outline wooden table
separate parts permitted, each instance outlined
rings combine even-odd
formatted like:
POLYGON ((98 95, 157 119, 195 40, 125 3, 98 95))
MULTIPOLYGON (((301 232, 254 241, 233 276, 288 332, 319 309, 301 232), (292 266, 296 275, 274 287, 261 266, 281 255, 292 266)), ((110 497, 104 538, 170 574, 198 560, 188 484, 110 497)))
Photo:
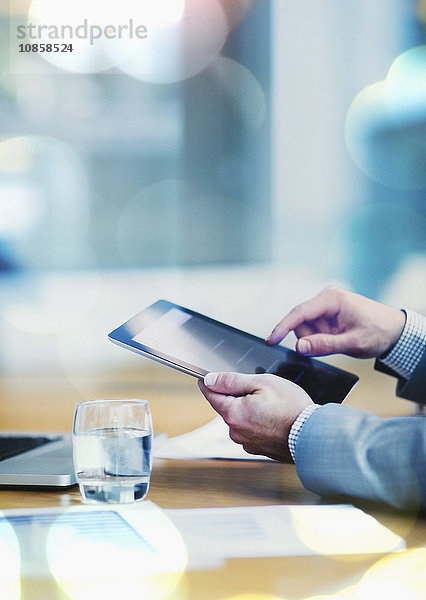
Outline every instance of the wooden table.
MULTIPOLYGON (((402 515, 383 509, 364 507, 381 522, 406 539, 408 550, 402 554, 390 556, 375 555, 325 556, 228 560, 222 568, 186 572, 170 598, 178 600, 230 600, 236 596, 241 600, 340 598, 361 600, 356 591, 362 579, 363 585, 383 570, 383 593, 379 597, 386 597, 387 573, 397 573, 402 592, 398 597, 419 600, 426 596, 424 587, 413 588, 413 574, 420 557, 426 565, 423 548, 426 538, 426 521, 414 515, 402 515)), ((70 431, 75 403, 83 399, 125 397, 139 397, 149 400, 156 431, 165 431, 170 436, 188 431, 210 420, 216 415, 199 394, 195 379, 158 365, 132 368, 126 371, 90 374, 0 375, 0 429, 43 430, 70 431)), ((148 498, 163 508, 210 507, 284 504, 316 504, 322 501, 317 495, 305 490, 298 480, 294 466, 276 463, 208 460, 180 461, 157 459, 154 463, 151 487, 148 498)), ((394 397, 394 384, 390 379, 371 371, 371 362, 357 363, 357 371, 363 378, 347 402, 354 406, 368 408, 383 415, 408 414, 413 410, 411 404, 394 397)), ((78 491, 74 488, 63 490, 34 490, 0 489, 0 509, 81 504, 78 491)), ((64 592, 51 580, 22 581, 22 600, 65 600, 64 592)), ((344 362, 343 366, 355 367, 344 362)))

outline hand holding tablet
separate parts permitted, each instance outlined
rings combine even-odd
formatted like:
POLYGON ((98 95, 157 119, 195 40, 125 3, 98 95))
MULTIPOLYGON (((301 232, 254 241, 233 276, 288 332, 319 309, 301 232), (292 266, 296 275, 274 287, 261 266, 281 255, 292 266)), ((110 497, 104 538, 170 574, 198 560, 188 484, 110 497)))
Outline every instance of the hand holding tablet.
POLYGON ((268 346, 263 339, 220 322, 199 313, 164 300, 159 300, 110 333, 108 337, 113 342, 123 347, 198 378, 202 378, 209 372, 234 371, 242 373, 271 373, 292 381, 304 389, 315 403, 342 402, 359 378, 356 375, 314 359, 303 356, 283 346, 268 346))

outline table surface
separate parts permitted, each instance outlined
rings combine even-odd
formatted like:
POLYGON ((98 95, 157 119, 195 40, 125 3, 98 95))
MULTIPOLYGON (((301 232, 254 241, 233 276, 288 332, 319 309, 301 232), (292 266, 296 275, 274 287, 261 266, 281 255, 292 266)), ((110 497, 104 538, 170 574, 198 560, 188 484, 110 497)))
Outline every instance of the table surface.
MULTIPOLYGON (((1 430, 70 431, 76 401, 95 398, 138 397, 150 401, 155 430, 171 436, 188 431, 211 420, 215 414, 199 393, 195 379, 147 361, 143 367, 104 373, 68 374, 48 373, 0 374, 0 425, 1 430)), ((242 596, 239 600, 255 600, 325 598, 355 598, 357 585, 390 558, 379 555, 353 555, 245 559, 231 559, 219 568, 186 572, 170 597, 182 600, 219 600, 242 596)), ((276 463, 209 460, 174 460, 155 459, 154 464, 149 499, 163 508, 212 507, 285 504, 317 504, 323 501, 317 495, 304 489, 297 477, 294 465, 276 463)), ((393 380, 372 371, 372 361, 357 361, 356 372, 362 376, 360 382, 347 401, 352 406, 372 410, 383 416, 413 413, 413 405, 395 397, 393 380)), ((426 521, 415 515, 398 514, 383 508, 360 506, 406 540, 408 551, 393 557, 399 561, 395 568, 411 574, 404 582, 404 574, 399 579, 400 586, 412 586, 412 571, 402 559, 418 555, 426 539, 426 521)), ((81 504, 76 486, 65 490, 44 490, 0 489, 0 509, 51 506, 63 506, 81 504)), ((21 598, 28 600, 63 599, 67 597, 53 580, 35 579, 21 582, 21 598)), ((339 359, 333 363, 355 371, 355 366, 351 359, 339 359)), ((425 590, 419 588, 419 600, 425 590)))

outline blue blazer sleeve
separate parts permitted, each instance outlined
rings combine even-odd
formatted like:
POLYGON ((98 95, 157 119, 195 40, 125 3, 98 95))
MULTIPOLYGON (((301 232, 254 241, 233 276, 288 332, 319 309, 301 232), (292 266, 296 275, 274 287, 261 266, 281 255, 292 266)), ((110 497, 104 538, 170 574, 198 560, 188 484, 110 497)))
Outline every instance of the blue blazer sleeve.
POLYGON ((296 466, 299 477, 306 488, 324 496, 342 494, 386 503, 400 509, 426 509, 426 416, 404 416, 384 419, 370 413, 342 405, 328 404, 319 408, 311 415, 302 428, 296 446, 296 466))
MULTIPOLYGON (((397 385, 396 394, 400 397, 422 404, 426 404, 426 352, 424 352, 420 361, 409 380, 399 379, 397 385)), ((393 376, 396 377, 395 373, 378 360, 375 361, 375 369, 393 376)))

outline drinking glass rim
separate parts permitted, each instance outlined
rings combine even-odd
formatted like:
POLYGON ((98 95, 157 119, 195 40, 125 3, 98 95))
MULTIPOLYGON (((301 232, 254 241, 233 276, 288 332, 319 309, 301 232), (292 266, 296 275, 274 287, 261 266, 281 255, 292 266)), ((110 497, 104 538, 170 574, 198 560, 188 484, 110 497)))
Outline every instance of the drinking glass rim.
POLYGON ((81 406, 92 404, 90 405, 97 404, 103 404, 101 403, 108 404, 118 403, 127 404, 133 404, 138 405, 136 404, 144 405, 149 407, 148 401, 144 399, 135 399, 119 398, 114 399, 97 399, 81 401, 75 404, 76 409, 81 406))

